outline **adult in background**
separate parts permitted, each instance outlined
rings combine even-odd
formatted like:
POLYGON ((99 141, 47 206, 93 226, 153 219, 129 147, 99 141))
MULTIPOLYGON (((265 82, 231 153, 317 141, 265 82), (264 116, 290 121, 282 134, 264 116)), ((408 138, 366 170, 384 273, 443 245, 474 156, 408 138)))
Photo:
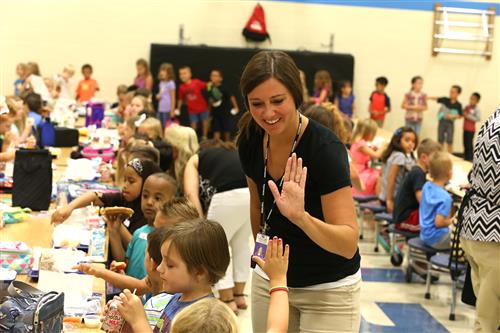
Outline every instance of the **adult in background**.
POLYGON ((473 165, 471 175, 471 187, 465 197, 460 212, 463 208, 463 215, 459 216, 462 222, 461 243, 471 268, 472 287, 477 298, 476 305, 476 320, 473 332, 496 332, 500 327, 500 184, 498 180, 500 176, 500 109, 497 109, 489 118, 482 127, 479 133, 475 147, 473 165))
MULTIPOLYGON (((298 69, 290 56, 280 51, 261 51, 254 56, 246 66, 241 77, 240 85, 247 110, 240 121, 240 133, 237 141, 241 163, 246 176, 250 192, 250 207, 251 221, 254 237, 259 233, 283 239, 283 243, 290 245, 291 253, 287 275, 290 305, 289 332, 358 332, 360 323, 360 257, 358 249, 358 231, 350 184, 347 150, 331 130, 300 114, 299 110, 303 102, 302 88, 298 69)), ((265 332, 269 298, 267 276, 257 267, 252 278, 252 322, 254 332, 265 332)))
POLYGON ((249 210, 249 194, 246 181, 234 143, 217 140, 209 140, 201 144, 202 148, 199 153, 192 156, 187 163, 184 172, 184 194, 197 208, 201 216, 205 216, 209 219, 219 222, 224 229, 228 240, 232 255, 231 261, 225 275, 215 286, 219 293, 220 299, 227 304, 237 314, 239 309, 246 309, 247 305, 245 301, 244 290, 250 272, 249 261, 251 253, 249 239, 251 234, 249 210))

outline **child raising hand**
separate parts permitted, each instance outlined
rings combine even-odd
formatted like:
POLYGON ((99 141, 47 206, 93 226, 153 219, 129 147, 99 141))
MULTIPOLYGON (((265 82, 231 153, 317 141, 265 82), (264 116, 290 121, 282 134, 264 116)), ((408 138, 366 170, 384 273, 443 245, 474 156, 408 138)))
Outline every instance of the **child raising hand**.
POLYGON ((253 256, 252 260, 256 262, 267 275, 270 279, 269 283, 270 289, 269 288, 270 299, 267 323, 267 332, 279 333, 288 331, 288 322, 289 312, 287 279, 286 276, 288 268, 289 250, 289 245, 283 246, 283 242, 281 238, 274 237, 273 239, 269 240, 268 247, 264 261, 259 256, 253 256))

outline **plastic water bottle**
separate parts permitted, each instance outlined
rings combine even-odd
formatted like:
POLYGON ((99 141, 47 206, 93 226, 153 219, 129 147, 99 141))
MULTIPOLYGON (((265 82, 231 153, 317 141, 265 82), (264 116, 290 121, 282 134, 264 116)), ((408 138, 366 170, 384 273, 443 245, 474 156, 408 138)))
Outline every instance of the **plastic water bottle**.
POLYGON ((56 207, 59 208, 67 205, 68 203, 68 189, 67 184, 63 183, 58 183, 57 186, 57 194, 56 207))
POLYGON ((89 250, 89 256, 102 257, 104 257, 105 253, 105 229, 101 228, 96 228, 92 230, 90 243, 89 250))

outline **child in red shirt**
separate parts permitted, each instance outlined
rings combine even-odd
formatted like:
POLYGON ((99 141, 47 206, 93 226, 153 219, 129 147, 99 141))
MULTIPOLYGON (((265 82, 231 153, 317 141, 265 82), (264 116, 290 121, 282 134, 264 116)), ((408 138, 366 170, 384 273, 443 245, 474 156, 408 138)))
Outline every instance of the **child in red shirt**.
POLYGON ((208 138, 208 128, 209 124, 208 120, 209 116, 208 105, 203 95, 202 91, 207 89, 206 83, 198 79, 192 77, 191 68, 187 66, 179 68, 179 77, 182 82, 179 88, 179 95, 178 108, 181 109, 183 101, 185 100, 190 119, 190 125, 196 132, 198 124, 201 122, 202 128, 202 138, 208 138))
POLYGON ((390 97, 385 93, 385 89, 388 83, 387 77, 378 77, 375 84, 376 90, 371 94, 370 99, 369 111, 371 119, 375 120, 379 128, 382 128, 384 123, 386 113, 391 111, 390 97))
POLYGON ((100 90, 97 81, 91 78, 93 70, 91 64, 86 64, 82 66, 82 73, 85 79, 80 81, 76 90, 76 99, 81 103, 86 102, 93 98, 96 92, 100 90))

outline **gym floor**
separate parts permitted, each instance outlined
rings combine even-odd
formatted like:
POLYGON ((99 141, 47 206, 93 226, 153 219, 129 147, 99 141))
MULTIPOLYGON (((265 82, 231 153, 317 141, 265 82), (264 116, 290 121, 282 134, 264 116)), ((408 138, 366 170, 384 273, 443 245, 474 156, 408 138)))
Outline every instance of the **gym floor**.
MULTIPOLYGON (((471 332, 474 321, 474 308, 464 304, 460 301, 461 291, 457 292, 457 305, 455 311, 456 316, 455 321, 449 320, 451 297, 451 280, 448 273, 439 273, 439 282, 431 284, 431 299, 425 299, 425 281, 413 273, 411 283, 406 282, 404 270, 406 266, 406 261, 399 267, 395 267, 391 264, 389 256, 380 245, 378 253, 374 252, 374 230, 371 224, 365 222, 364 239, 360 241, 359 246, 362 258, 361 262, 363 281, 361 292, 361 312, 362 318, 360 332, 375 332, 382 333, 395 332, 442 333, 447 332, 460 333, 471 332)), ((251 308, 248 309, 240 312, 238 316, 242 333, 251 333, 251 308)), ((250 280, 247 286, 247 293, 250 294, 250 280)), ((250 296, 247 301, 250 306, 251 301, 250 296)))

